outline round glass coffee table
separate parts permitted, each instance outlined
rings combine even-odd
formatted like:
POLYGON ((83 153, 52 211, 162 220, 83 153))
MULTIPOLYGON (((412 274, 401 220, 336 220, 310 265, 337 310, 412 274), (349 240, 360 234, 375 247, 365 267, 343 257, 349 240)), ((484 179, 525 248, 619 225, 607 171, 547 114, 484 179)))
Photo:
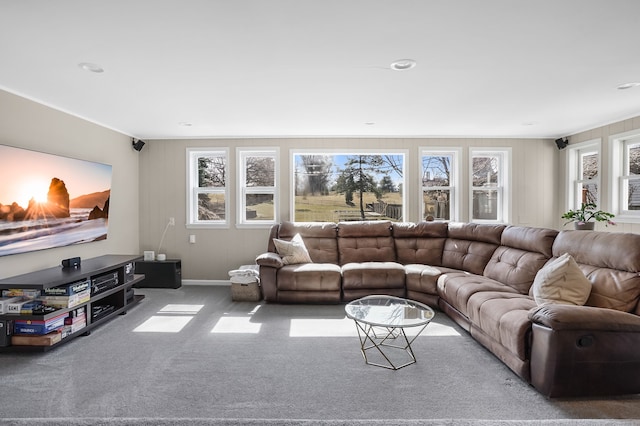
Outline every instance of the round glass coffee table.
POLYGON ((362 354, 367 364, 396 370, 416 362, 416 358, 411 347, 412 343, 421 333, 434 317, 435 313, 430 307, 418 302, 397 297, 384 295, 372 295, 355 300, 344 306, 347 317, 354 320, 359 336, 362 354), (410 337, 406 335, 405 328, 418 327, 417 332, 410 337))

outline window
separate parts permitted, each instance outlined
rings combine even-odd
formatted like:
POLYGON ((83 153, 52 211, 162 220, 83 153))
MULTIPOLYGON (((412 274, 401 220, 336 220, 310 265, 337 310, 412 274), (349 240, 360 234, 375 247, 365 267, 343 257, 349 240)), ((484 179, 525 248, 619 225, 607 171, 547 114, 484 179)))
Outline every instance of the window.
POLYGON ((611 164, 612 178, 611 185, 612 207, 613 213, 617 215, 615 220, 623 220, 629 222, 636 222, 640 221, 640 134, 638 130, 611 137, 610 143, 611 149, 611 164))
POLYGON ((624 142, 623 157, 623 175, 621 176, 622 184, 622 210, 631 211, 640 211, 640 138, 635 139, 624 142))
POLYGON ((567 210, 572 209, 579 209, 583 203, 592 203, 600 207, 600 168, 601 170, 600 139, 572 145, 568 152, 568 171, 570 178, 571 184, 568 190, 568 201, 567 210))
POLYGON ((458 220, 459 191, 457 187, 458 177, 458 159, 460 155, 460 150, 420 148, 421 168, 421 196, 420 217, 424 220, 458 220))
POLYGON ((379 153, 367 151, 359 152, 292 152, 292 186, 293 198, 291 218, 295 221, 315 221, 334 222, 354 220, 387 220, 400 221, 404 220, 405 204, 404 200, 405 152, 387 151, 379 153))
POLYGON ((471 210, 470 215, 471 221, 480 222, 494 222, 503 223, 509 221, 509 200, 508 183, 510 179, 508 166, 510 161, 510 148, 485 149, 471 148, 470 152, 471 178, 471 193, 470 200, 471 210))
POLYGON ((218 227, 223 226, 228 226, 228 205, 227 168, 228 150, 224 148, 200 148, 196 149, 187 148, 187 180, 188 184, 187 193, 187 210, 188 226, 218 227))
POLYGON ((278 203, 277 180, 278 151, 276 148, 270 149, 258 150, 247 148, 238 148, 237 153, 239 163, 238 170, 238 186, 239 192, 238 201, 238 225, 271 225, 275 223, 278 217, 277 210, 278 203))

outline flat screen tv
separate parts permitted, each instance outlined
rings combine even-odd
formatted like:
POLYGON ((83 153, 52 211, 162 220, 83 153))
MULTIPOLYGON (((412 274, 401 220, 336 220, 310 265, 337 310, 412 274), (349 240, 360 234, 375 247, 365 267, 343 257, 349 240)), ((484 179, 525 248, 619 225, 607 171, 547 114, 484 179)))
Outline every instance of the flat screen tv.
POLYGON ((111 165, 76 159, 18 148, 0 144, 0 256, 4 256, 107 239, 112 169, 111 165))

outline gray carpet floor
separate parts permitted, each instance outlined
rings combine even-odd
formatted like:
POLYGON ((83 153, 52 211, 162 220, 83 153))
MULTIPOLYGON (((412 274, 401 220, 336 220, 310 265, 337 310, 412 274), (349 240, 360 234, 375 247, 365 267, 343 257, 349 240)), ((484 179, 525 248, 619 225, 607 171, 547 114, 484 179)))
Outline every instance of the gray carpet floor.
POLYGON ((462 425, 571 425, 640 424, 640 395, 606 398, 549 400, 538 394, 440 312, 413 345, 418 362, 395 372, 364 364, 354 324, 345 318, 343 305, 281 305, 231 301, 229 287, 184 286, 179 289, 137 289, 147 298, 132 310, 86 335, 46 353, 0 353, 0 425, 61 424, 81 425, 98 424, 166 425, 171 424, 216 425, 228 424, 337 425, 355 424, 462 425))

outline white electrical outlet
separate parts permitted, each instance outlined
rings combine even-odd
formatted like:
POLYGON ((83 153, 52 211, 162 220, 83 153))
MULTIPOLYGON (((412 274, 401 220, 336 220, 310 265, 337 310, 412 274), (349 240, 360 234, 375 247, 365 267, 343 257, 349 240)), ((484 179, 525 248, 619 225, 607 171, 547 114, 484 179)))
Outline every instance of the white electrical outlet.
POLYGON ((175 226, 175 219, 174 217, 170 217, 169 220, 169 225, 171 226, 175 226))
POLYGON ((189 237, 189 241, 191 244, 195 244, 196 242, 196 235, 191 234, 189 237))

